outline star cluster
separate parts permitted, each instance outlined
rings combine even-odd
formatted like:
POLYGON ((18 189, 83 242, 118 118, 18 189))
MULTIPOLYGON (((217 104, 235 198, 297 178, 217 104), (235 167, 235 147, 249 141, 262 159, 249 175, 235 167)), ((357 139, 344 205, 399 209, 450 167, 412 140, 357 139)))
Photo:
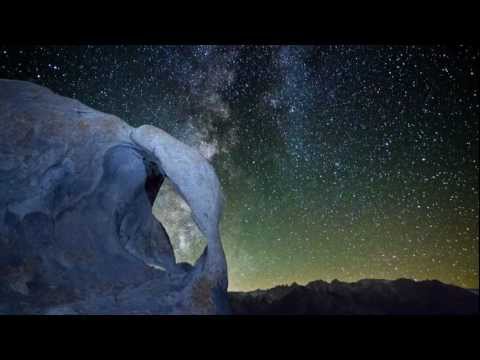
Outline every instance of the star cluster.
MULTIPOLYGON (((136 46, 0 47, 0 77, 32 81, 47 86, 59 94, 75 98, 96 109, 117 115, 133 126, 152 123, 198 149, 217 169, 227 200, 221 231, 227 257, 231 290, 247 290, 294 282, 304 283, 315 279, 353 281, 363 278, 387 278, 436 279, 466 287, 478 287, 479 255, 478 199, 479 155, 479 75, 476 66, 480 51, 471 46, 136 46)), ((178 260, 193 262, 200 254, 205 241, 192 223, 188 208, 167 183, 158 197, 153 209, 171 236, 178 260)))

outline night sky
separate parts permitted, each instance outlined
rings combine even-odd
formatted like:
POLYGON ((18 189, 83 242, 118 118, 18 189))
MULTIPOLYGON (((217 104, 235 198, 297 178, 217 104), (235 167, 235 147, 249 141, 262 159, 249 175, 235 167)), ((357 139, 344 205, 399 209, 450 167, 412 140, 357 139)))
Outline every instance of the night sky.
MULTIPOLYGON (((117 115, 131 125, 152 124, 200 150, 215 166, 226 196, 226 206, 221 229, 229 270, 229 290, 249 290, 296 282, 302 284, 316 279, 354 281, 365 278, 436 280, 471 288, 479 288, 479 71, 475 66, 480 56, 480 49, 468 46, 140 46, 0 47, 0 78, 27 80, 43 85, 62 95, 75 98, 98 110, 117 115)), ((193 262, 200 254, 206 242, 190 220, 188 208, 166 183, 153 209, 170 234, 178 260, 193 262)))

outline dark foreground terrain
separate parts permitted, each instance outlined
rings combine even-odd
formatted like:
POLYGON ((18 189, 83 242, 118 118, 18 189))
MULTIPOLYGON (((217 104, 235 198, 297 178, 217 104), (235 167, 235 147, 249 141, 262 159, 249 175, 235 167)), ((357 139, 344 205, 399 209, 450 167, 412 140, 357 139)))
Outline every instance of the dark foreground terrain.
POLYGON ((290 314, 310 314, 333 315, 367 314, 394 315, 421 314, 425 315, 434 314, 479 314, 479 298, 478 293, 455 286, 442 283, 434 280, 416 282, 408 279, 400 279, 392 281, 386 280, 367 279, 352 283, 347 283, 336 280, 329 283, 320 280, 311 282, 304 286, 295 283, 289 286, 279 286, 266 290, 257 290, 249 292, 230 292, 229 296, 233 314, 245 315, 290 314))

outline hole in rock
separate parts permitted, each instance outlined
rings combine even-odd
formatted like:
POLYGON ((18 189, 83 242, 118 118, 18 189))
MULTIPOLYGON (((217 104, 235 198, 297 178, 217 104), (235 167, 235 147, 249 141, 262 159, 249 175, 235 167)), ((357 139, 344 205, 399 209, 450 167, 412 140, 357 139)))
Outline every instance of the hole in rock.
POLYGON ((206 245, 206 240, 194 222, 191 215, 191 210, 188 205, 175 190, 170 180, 166 177, 158 193, 152 208, 153 215, 162 223, 168 234, 175 253, 176 263, 187 262, 193 265, 201 255, 206 245))

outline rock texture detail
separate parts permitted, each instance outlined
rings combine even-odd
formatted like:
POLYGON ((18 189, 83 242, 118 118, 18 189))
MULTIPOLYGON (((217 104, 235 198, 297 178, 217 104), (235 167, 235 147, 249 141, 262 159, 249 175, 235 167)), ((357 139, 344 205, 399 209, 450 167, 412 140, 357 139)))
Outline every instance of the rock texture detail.
POLYGON ((22 81, 0 80, 0 219, 0 313, 77 314, 216 314, 229 312, 227 293, 227 267, 218 229, 222 213, 223 198, 219 181, 211 164, 196 151, 159 129, 149 125, 133 128, 117 117, 96 111, 75 100, 60 96, 41 86, 22 81), (168 235, 162 225, 152 214, 152 205, 165 177, 170 179, 179 193, 191 207, 194 220, 207 239, 207 247, 195 264, 177 263, 168 235))

